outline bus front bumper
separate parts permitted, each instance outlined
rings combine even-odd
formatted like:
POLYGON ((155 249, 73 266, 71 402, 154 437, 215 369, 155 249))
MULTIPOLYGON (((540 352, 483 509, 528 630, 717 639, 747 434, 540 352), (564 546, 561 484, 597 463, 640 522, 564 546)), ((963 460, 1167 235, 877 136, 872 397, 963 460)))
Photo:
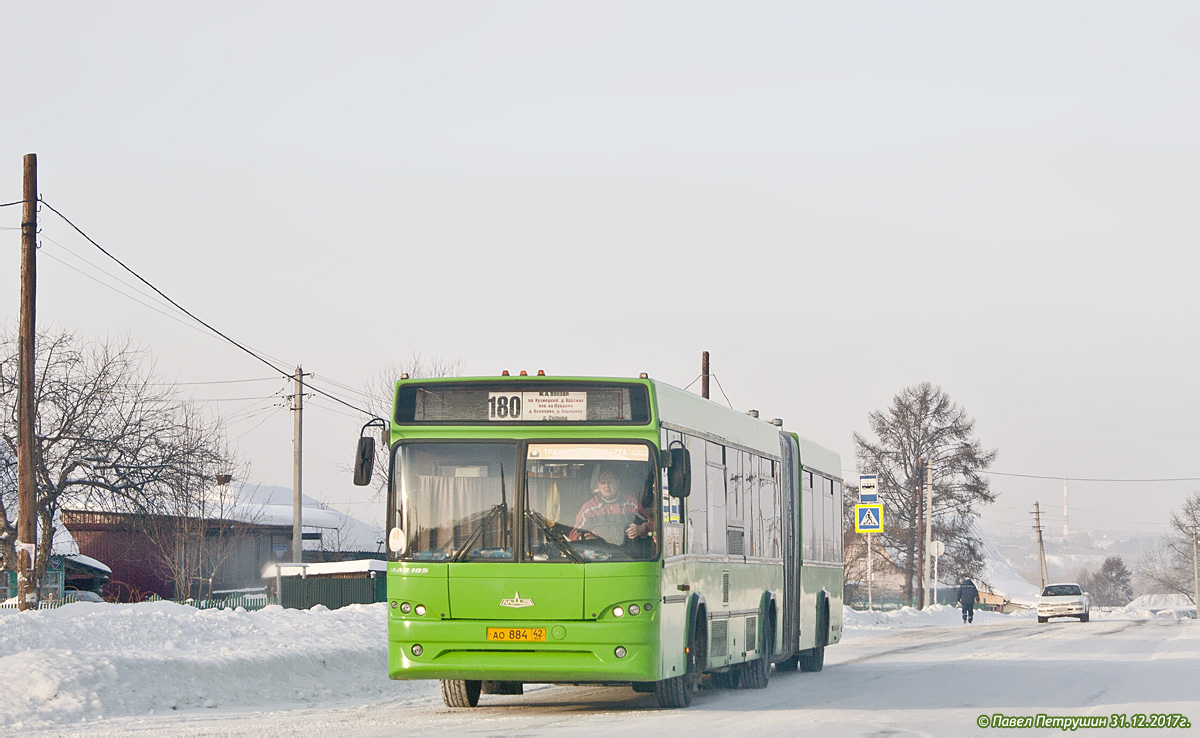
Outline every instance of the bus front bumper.
POLYGON ((546 635, 543 642, 496 642, 486 640, 487 628, 514 624, 446 620, 426 622, 389 619, 389 676, 393 679, 477 679, 548 683, 591 683, 656 681, 661 678, 656 619, 647 618, 642 622, 520 622, 520 628, 544 628, 546 635))

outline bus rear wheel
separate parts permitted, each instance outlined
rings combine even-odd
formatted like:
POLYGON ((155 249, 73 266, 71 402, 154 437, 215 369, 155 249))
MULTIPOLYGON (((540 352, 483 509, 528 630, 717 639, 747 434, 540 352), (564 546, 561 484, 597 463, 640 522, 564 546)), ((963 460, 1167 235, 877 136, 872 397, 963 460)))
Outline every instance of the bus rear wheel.
POLYGON ((818 672, 822 670, 824 658, 824 646, 813 648, 800 651, 797 657, 797 662, 801 671, 806 672, 818 672))
POLYGON ((828 642, 829 624, 828 604, 824 604, 818 618, 817 635, 817 647, 800 651, 797 655, 797 662, 801 671, 808 672, 820 672, 823 667, 825 646, 828 642))
POLYGON ((769 617, 765 622, 761 639, 761 653, 758 659, 738 665, 739 681, 742 688, 759 689, 767 687, 769 680, 773 653, 774 637, 774 624, 769 617))
POLYGON ((444 702, 446 706, 454 708, 477 707, 483 683, 479 680, 440 680, 441 691, 444 702))

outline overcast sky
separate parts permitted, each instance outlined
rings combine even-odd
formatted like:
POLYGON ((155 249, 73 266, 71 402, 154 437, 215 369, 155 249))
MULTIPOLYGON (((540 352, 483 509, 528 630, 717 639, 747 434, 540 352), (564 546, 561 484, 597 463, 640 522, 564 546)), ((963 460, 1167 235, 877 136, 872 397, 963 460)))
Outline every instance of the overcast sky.
MULTIPOLYGON (((350 400, 386 365, 418 354, 460 362, 466 375, 542 369, 553 375, 651 376, 684 387, 698 375, 702 350, 733 407, 755 409, 840 452, 846 478, 857 478, 850 435, 904 387, 925 380, 941 386, 976 419, 979 440, 1000 452, 994 470, 1053 478, 992 477, 1000 500, 984 513, 985 528, 1005 533, 1029 528, 1035 499, 1061 533, 1063 478, 1199 478, 1196 297, 1200 132, 1200 9, 1192 3, 559 3, 291 3, 8 5, 0 54, 5 74, 0 148, 0 203, 20 199, 22 155, 38 153, 41 195, 114 254, 192 312, 290 370, 301 363, 317 386, 350 400)), ((103 273, 115 267, 48 210, 41 211, 38 323, 92 335, 125 334, 154 352, 159 371, 183 383, 269 378, 273 372, 230 345, 130 299, 151 302, 103 273)), ((279 397, 284 381, 188 385, 225 415, 259 482, 291 485, 292 420, 279 397)), ((377 523, 384 511, 345 471, 363 417, 318 397, 305 407, 305 493, 377 523)), ((1198 482, 1071 482, 1071 527, 1158 531, 1198 482)), ((0 288, 10 331, 19 311, 19 207, 0 208, 0 239, 10 264, 0 288)))

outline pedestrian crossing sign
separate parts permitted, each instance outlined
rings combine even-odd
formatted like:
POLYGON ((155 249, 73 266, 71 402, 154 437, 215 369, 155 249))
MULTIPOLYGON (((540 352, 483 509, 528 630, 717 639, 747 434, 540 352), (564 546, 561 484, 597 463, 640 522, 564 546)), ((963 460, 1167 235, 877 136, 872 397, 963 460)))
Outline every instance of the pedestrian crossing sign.
POLYGON ((855 531, 861 533, 871 533, 882 532, 883 528, 882 521, 882 504, 857 504, 855 507, 855 531))

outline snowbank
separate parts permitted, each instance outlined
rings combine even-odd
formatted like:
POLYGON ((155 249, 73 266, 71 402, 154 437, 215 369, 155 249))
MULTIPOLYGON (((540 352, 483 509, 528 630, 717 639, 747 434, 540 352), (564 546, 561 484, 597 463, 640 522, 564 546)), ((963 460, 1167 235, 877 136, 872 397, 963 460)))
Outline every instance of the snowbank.
POLYGON ((1197 608, 1187 596, 1177 593, 1168 593, 1164 594, 1145 594, 1136 598, 1122 609, 1127 616, 1134 617, 1176 619, 1197 617, 1197 608))
POLYGON ((383 604, 349 606, 332 612, 322 607, 304 611, 271 606, 261 611, 200 610, 168 602, 125 605, 78 603, 51 610, 0 613, 0 681, 13 689, 0 704, 0 725, 18 729, 84 723, 106 717, 146 715, 165 711, 226 707, 291 707, 317 702, 325 704, 348 700, 379 699, 403 695, 405 683, 390 682, 386 676, 386 612, 383 604))
MULTIPOLYGON (((847 630, 880 630, 904 628, 942 627, 962 624, 961 609, 946 605, 932 605, 924 610, 906 606, 897 610, 881 611, 857 611, 848 607, 844 608, 844 625, 847 630)), ((973 623, 990 623, 1011 622, 1015 619, 1028 619, 1034 616, 1032 610, 1009 614, 1005 614, 975 609, 973 623)))
MULTIPOLYGON (((272 606, 254 613, 243 610, 200 610, 168 602, 132 604, 76 603, 53 610, 28 611, 0 610, 0 682, 10 687, 0 705, 0 724, 11 730, 95 729, 96 720, 169 714, 173 711, 281 711, 313 706, 326 708, 388 702, 441 704, 435 683, 392 681, 386 677, 386 604, 354 605, 333 611, 320 606, 303 612, 272 606)), ((960 610, 937 604, 923 611, 909 607, 887 612, 844 611, 847 639, 893 629, 962 626, 960 610)), ((1034 619, 1031 611, 1015 614, 976 611, 974 627, 1020 625, 1034 619)), ((1116 610, 1101 616, 1114 619, 1151 616, 1148 610, 1116 610)))

